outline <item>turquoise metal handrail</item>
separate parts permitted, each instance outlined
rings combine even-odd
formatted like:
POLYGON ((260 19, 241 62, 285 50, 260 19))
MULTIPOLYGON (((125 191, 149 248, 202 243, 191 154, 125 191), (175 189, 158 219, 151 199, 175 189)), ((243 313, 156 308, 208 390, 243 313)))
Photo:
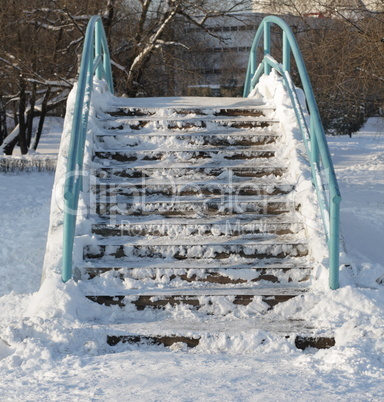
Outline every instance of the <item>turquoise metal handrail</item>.
POLYGON ((316 189, 329 250, 329 284, 331 289, 337 289, 339 285, 339 216, 341 197, 327 142, 312 88, 302 55, 296 40, 288 24, 278 17, 268 15, 261 23, 256 33, 251 49, 243 97, 247 97, 257 84, 262 74, 268 75, 273 67, 282 77, 292 102, 302 135, 311 166, 312 180, 316 189), (306 99, 309 115, 309 126, 295 87, 290 76, 290 62, 291 52, 294 57, 306 99), (279 26, 282 31, 282 63, 278 63, 271 55, 271 23, 279 26), (262 35, 264 38, 263 49, 264 57, 257 66, 258 59, 257 53, 262 35), (325 171, 328 187, 327 192, 322 184, 321 170, 325 171))
POLYGON ((93 86, 93 81, 94 77, 100 80, 104 79, 108 85, 110 92, 113 92, 113 84, 109 51, 103 24, 100 16, 93 16, 90 20, 87 27, 83 48, 73 117, 67 164, 66 179, 64 186, 64 203, 63 242, 62 277, 63 281, 65 282, 72 278, 72 274, 73 248, 77 213, 80 190, 82 189, 82 173, 85 143, 88 125, 89 108, 93 86))

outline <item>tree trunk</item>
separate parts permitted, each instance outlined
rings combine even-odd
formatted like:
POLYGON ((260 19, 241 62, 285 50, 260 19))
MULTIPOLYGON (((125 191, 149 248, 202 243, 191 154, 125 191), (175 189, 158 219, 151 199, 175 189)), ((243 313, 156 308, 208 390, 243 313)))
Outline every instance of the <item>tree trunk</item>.
POLYGON ((7 137, 4 141, 6 143, 3 148, 3 153, 6 155, 12 155, 14 147, 15 147, 19 140, 18 134, 19 132, 19 126, 17 125, 14 129, 7 137), (11 139, 10 139, 7 138, 11 137, 11 139), (17 130, 16 132, 14 131, 17 130))
POLYGON ((27 128, 25 119, 26 101, 26 83, 22 75, 20 77, 20 90, 19 113, 19 136, 18 136, 21 153, 23 155, 27 154, 28 150, 26 134, 26 128, 27 128))
POLYGON ((15 127, 18 126, 19 122, 17 111, 17 106, 16 102, 13 102, 13 115, 14 125, 15 127))
POLYGON ((47 107, 50 91, 50 87, 48 87, 46 92, 42 103, 41 114, 39 121, 39 123, 35 138, 35 143, 34 141, 33 149, 36 151, 37 148, 40 140, 43 128, 45 117, 47 113, 47 107))
POLYGON ((103 20, 103 22, 108 42, 110 41, 111 37, 111 33, 115 11, 115 0, 108 0, 106 7, 106 11, 104 15, 105 17, 103 20))
POLYGON ((33 128, 33 120, 35 116, 35 111, 36 91, 36 83, 33 83, 32 92, 30 100, 30 109, 27 118, 27 124, 26 131, 27 129, 26 138, 27 148, 30 148, 32 136, 33 128))
POLYGON ((7 128, 6 113, 6 109, 4 104, 1 98, 0 99, 0 145, 2 144, 7 135, 7 128))

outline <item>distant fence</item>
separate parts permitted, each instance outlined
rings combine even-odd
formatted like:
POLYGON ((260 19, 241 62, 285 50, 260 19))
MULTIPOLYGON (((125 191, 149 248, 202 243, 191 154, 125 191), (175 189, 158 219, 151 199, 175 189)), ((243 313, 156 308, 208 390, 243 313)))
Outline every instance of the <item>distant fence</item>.
POLYGON ((26 157, 4 156, 0 158, 0 172, 54 172, 56 168, 57 161, 57 157, 26 157))

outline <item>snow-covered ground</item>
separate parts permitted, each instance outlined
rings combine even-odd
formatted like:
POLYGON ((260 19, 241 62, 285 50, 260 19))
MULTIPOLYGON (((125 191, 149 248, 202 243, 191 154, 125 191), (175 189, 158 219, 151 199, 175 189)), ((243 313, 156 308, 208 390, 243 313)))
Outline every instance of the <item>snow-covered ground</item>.
MULTIPOLYGON (((303 318, 315 323, 336 328, 336 346, 327 350, 297 350, 287 341, 268 341, 262 345, 246 336, 237 343, 228 341, 190 350, 172 350, 154 346, 125 346, 118 349, 119 353, 112 353, 112 348, 104 345, 102 334, 80 325, 75 318, 78 313, 83 314, 87 307, 74 305, 65 300, 65 293, 58 289, 58 298, 52 299, 49 293, 33 294, 39 289, 48 223, 53 174, 41 173, 0 174, 0 367, 0 400, 73 400, 86 401, 143 400, 148 401, 179 400, 183 401, 210 400, 242 401, 246 400, 371 401, 384 399, 384 287, 376 280, 384 275, 384 259, 381 255, 384 236, 384 124, 382 119, 370 119, 366 126, 353 137, 329 137, 343 199, 341 216, 345 245, 348 253, 345 259, 353 267, 344 269, 341 276, 343 288, 321 294, 322 300, 316 292, 307 297, 305 311, 301 311, 294 301, 284 303, 280 310, 297 308, 297 318, 303 318), (39 315, 39 306, 44 306, 44 312, 39 315), (45 307, 52 303, 51 311, 45 307)), ((76 286, 72 285, 72 294, 76 294, 76 286)))
POLYGON ((376 118, 371 118, 359 133, 350 138, 342 137, 329 137, 328 139, 336 169, 338 179, 340 183, 343 198, 342 217, 343 233, 348 253, 354 261, 359 261, 363 270, 360 274, 360 281, 364 281, 364 270, 375 268, 375 264, 384 265, 384 257, 382 251, 384 243, 384 119, 376 118))

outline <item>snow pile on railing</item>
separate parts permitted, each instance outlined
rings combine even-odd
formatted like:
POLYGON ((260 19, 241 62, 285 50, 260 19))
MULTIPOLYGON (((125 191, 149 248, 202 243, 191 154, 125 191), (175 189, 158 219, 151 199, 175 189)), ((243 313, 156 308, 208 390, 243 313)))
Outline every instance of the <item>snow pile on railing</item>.
POLYGON ((285 146, 283 155, 281 157, 289 159, 290 173, 293 180, 296 184, 295 189, 292 193, 294 203, 299 207, 297 213, 302 214, 302 219, 306 227, 310 256, 312 258, 314 266, 314 272, 313 279, 322 279, 314 281, 317 287, 325 289, 329 288, 328 281, 328 271, 329 261, 326 237, 322 223, 318 202, 314 188, 312 184, 310 164, 305 148, 292 104, 289 96, 283 85, 283 80, 273 69, 269 75, 263 75, 256 87, 250 95, 258 98, 262 97, 265 102, 274 104, 275 110, 275 118, 280 121, 280 129, 285 137, 285 146))
MULTIPOLYGON (((72 126, 77 87, 77 83, 73 88, 68 97, 63 131, 59 151, 54 184, 52 193, 50 223, 43 272, 43 281, 48 276, 57 274, 61 274, 63 233, 64 201, 64 185, 67 175, 68 152, 72 126)), ((105 89, 105 83, 94 79, 94 86, 90 105, 88 129, 85 150, 83 173, 89 169, 90 155, 93 145, 93 138, 94 124, 92 121, 97 111, 107 104, 113 97, 111 93, 105 89)), ((78 215, 82 215, 87 208, 84 203, 85 194, 87 190, 86 183, 84 179, 84 191, 80 197, 79 204, 78 215)), ((84 177, 87 178, 87 173, 84 173, 84 177)), ((84 224, 84 219, 80 219, 84 224)))

